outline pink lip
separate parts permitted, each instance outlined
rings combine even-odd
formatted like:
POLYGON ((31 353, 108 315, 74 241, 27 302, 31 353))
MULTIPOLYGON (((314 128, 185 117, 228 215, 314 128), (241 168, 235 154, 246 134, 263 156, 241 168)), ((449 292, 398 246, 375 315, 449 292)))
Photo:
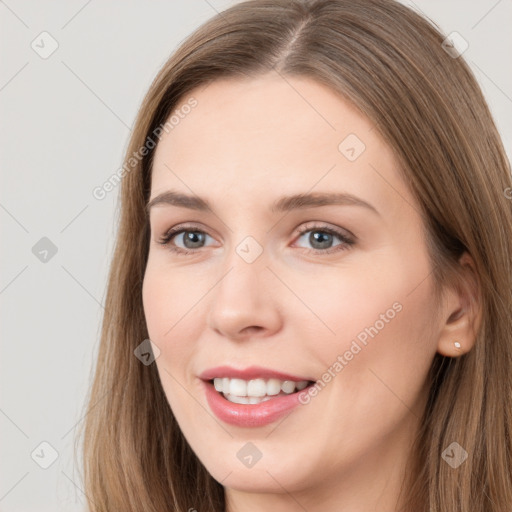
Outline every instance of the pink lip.
POLYGON ((274 378, 283 381, 287 380, 296 382, 303 381, 313 381, 317 380, 310 377, 304 377, 288 374, 257 366, 252 366, 242 370, 227 366, 218 366, 202 372, 199 377, 203 380, 207 401, 211 410, 218 418, 226 423, 242 427, 259 427, 273 422, 301 403, 299 399, 299 392, 303 394, 304 390, 287 395, 280 395, 258 404, 237 404, 229 401, 220 393, 215 390, 214 386, 210 381, 215 378, 237 378, 248 380, 259 378, 268 379, 274 378))
POLYGON ((287 395, 276 396, 276 397, 258 404, 239 404, 233 403, 224 398, 222 394, 216 391, 213 384, 208 381, 203 381, 208 404, 213 413, 223 422, 241 427, 258 427, 272 423, 300 404, 299 399, 299 393, 304 393, 304 390, 287 395))
POLYGON ((249 380, 258 378, 269 379, 274 378, 280 380, 288 380, 297 382, 302 381, 315 381, 316 379, 309 377, 304 377, 296 376, 256 366, 252 366, 242 370, 236 369, 229 366, 219 366, 217 367, 208 369, 200 374, 199 377, 203 380, 208 381, 217 378, 237 378, 245 380, 249 380))

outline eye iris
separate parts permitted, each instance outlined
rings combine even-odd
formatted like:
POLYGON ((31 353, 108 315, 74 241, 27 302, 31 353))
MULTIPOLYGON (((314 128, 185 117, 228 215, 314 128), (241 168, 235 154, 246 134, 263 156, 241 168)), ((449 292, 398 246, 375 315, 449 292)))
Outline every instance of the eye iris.
POLYGON ((196 248, 201 245, 204 241, 204 238, 205 234, 203 233, 193 231, 189 231, 184 233, 184 245, 188 248, 192 249, 196 248), (191 242, 192 246, 188 245, 187 246, 187 242, 191 242), (197 241, 197 238, 199 238, 199 241, 197 241), (200 245, 195 245, 193 244, 198 244, 200 245))
POLYGON ((320 249, 329 248, 332 241, 332 235, 328 233, 320 231, 313 231, 310 235, 310 243, 315 246, 315 243, 319 243, 321 247, 315 247, 320 249))

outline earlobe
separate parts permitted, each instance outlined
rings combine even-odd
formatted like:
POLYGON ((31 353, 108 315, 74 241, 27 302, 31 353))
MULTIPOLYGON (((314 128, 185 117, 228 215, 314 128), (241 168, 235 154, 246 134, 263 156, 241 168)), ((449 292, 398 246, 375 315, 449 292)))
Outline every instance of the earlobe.
POLYGON ((457 357, 467 353, 473 348, 480 328, 482 315, 482 306, 480 298, 480 286, 475 264, 469 253, 465 252, 458 261, 463 268, 463 281, 457 289, 451 289, 446 292, 445 309, 445 323, 439 335, 437 349, 439 353, 448 357, 457 357))
POLYGON ((473 347, 476 340, 476 333, 471 326, 470 316, 469 312, 463 312, 461 316, 455 321, 447 322, 441 332, 438 341, 437 351, 441 354, 448 357, 456 357, 468 353, 473 347))

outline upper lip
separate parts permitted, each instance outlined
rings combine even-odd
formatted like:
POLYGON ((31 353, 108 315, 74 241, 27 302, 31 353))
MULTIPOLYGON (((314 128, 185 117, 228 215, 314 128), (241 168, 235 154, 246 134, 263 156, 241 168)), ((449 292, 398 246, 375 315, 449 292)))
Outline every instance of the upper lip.
POLYGON ((224 365, 210 368, 202 372, 199 376, 202 380, 208 381, 217 378, 237 378, 245 380, 257 379, 258 378, 269 379, 273 378, 285 381, 285 380, 298 382, 301 381, 314 381, 315 379, 308 377, 304 377, 293 375, 263 367, 255 366, 248 367, 244 369, 239 369, 224 365))

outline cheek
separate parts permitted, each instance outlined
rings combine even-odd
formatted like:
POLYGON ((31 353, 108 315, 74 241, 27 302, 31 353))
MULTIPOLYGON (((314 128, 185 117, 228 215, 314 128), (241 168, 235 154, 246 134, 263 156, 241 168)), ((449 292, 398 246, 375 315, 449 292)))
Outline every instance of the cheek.
MULTIPOLYGON (((355 416, 361 418, 368 415, 389 414, 390 409, 395 410, 399 416, 406 411, 404 403, 413 407, 422 391, 436 348, 432 318, 432 281, 426 278, 418 285, 416 269, 399 266, 393 267, 387 266, 388 271, 384 279, 369 272, 365 277, 357 277, 353 283, 345 281, 351 292, 348 296, 340 290, 338 304, 342 304, 335 330, 338 334, 335 346, 331 345, 330 360, 325 365, 330 368, 337 361, 334 371, 339 376, 335 392, 341 403, 351 403, 355 416)), ((330 307, 329 312, 334 323, 336 308, 330 307)))
POLYGON ((148 262, 148 266, 145 273, 142 291, 144 311, 149 337, 160 349, 162 355, 157 360, 157 364, 163 365, 174 373, 176 367, 183 363, 184 359, 190 357, 193 351, 193 344, 189 341, 199 337, 199 331, 195 332, 196 326, 199 330, 199 323, 196 317, 199 310, 196 305, 201 296, 201 291, 195 286, 191 285, 187 286, 187 281, 179 271, 170 271, 148 262))
MULTIPOLYGON (((380 401, 387 384, 412 400, 421 388, 436 350, 432 317, 434 305, 432 301, 432 282, 429 276, 429 263, 426 257, 418 254, 413 258, 404 258, 390 253, 381 257, 374 255, 365 264, 360 260, 358 266, 340 270, 337 276, 332 270, 317 273, 313 283, 302 275, 298 280, 294 289, 308 307, 310 312, 302 305, 296 305, 294 323, 302 326, 301 332, 311 332, 309 339, 321 339, 322 343, 316 344, 316 359, 337 376, 343 374, 344 387, 351 390, 351 399, 359 400, 362 395, 366 404, 369 395, 380 401), (312 325, 317 330, 315 336, 312 325), (384 382, 379 382, 379 375, 384 382)), ((383 395, 394 396, 387 389, 383 395)))
MULTIPOLYGON (((383 257, 380 262, 374 258, 366 264, 360 262, 356 265, 338 269, 324 268, 317 270, 309 275, 302 274, 289 274, 285 279, 291 286, 298 301, 293 297, 288 298, 287 312, 293 319, 291 323, 301 324, 317 331, 317 339, 320 335, 324 341, 323 348, 331 345, 335 348, 342 348, 359 334, 363 344, 366 331, 376 324, 379 331, 387 330, 389 324, 394 322, 400 315, 399 311, 410 298, 406 296, 414 286, 414 281, 403 268, 398 271, 393 271, 400 266, 396 261, 384 261, 383 257)), ((307 337, 301 335, 300 339, 307 341, 307 337)))
POLYGON ((142 289, 144 311, 149 337, 159 348, 160 354, 155 362, 167 401, 185 436, 190 432, 190 425, 193 421, 193 414, 202 414, 194 409, 196 402, 190 400, 191 378, 191 369, 190 364, 193 360, 195 347, 193 340, 200 337, 199 331, 195 332, 195 327, 199 323, 193 319, 196 309, 191 306, 197 302, 200 291, 196 289, 195 293, 184 286, 180 272, 169 272, 169 270, 148 262, 142 289))
POLYGON ((322 318, 336 334, 326 332, 317 344, 315 358, 322 361, 325 371, 320 378, 319 393, 311 398, 311 407, 330 412, 313 421, 311 428, 322 438, 332 440, 329 449, 356 458, 368 450, 387 444, 392 433, 400 430, 400 426, 421 416, 424 394, 424 386, 435 351, 431 321, 431 279, 424 279, 418 287, 416 268, 397 265, 397 260, 394 267, 386 265, 387 272, 383 275, 369 268, 363 273, 342 276, 338 285, 325 281, 328 299, 321 300, 316 292, 308 297, 320 313, 322 318), (324 421, 327 416, 332 421, 324 421))

